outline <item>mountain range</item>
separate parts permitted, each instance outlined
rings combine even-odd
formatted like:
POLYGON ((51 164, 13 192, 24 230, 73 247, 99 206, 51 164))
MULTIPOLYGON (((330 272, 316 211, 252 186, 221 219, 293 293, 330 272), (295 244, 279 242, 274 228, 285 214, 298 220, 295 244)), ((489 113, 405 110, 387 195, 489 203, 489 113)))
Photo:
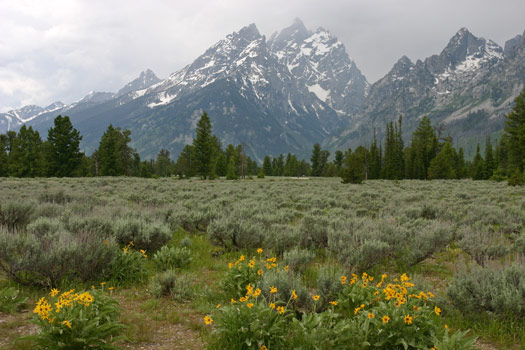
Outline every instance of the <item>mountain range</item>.
POLYGON ((89 154, 96 149, 101 136, 109 124, 132 130, 132 145, 143 158, 155 157, 161 148, 168 149, 175 158, 185 145, 192 141, 198 119, 204 110, 210 116, 214 132, 224 144, 245 144, 248 155, 261 162, 266 154, 274 155, 291 152, 308 159, 314 143, 319 143, 331 151, 369 144, 375 131, 380 141, 386 123, 403 115, 403 129, 406 142, 423 115, 428 115, 443 136, 451 136, 455 144, 466 147, 467 155, 476 142, 483 142, 487 135, 501 133, 504 126, 504 115, 510 111, 514 99, 525 86, 525 33, 508 40, 503 49, 492 41, 476 37, 465 28, 459 29, 441 53, 413 63, 406 55, 400 59, 386 76, 371 85, 348 54, 343 43, 326 29, 310 30, 297 18, 292 25, 274 34, 268 39, 252 24, 227 36, 212 46, 190 64, 165 79, 159 79, 149 68, 117 92, 91 92, 80 100, 68 105, 58 102, 46 107, 30 106, 0 114, 0 133, 16 129, 25 124, 37 129, 44 138, 57 114, 68 115, 83 136, 82 149, 89 154))

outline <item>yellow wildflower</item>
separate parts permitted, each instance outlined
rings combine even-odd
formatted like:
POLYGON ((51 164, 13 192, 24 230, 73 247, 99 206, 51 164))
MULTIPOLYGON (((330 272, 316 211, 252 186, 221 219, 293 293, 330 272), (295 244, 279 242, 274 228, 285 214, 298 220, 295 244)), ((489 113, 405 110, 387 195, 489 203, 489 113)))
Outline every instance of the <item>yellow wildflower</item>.
POLYGON ((59 295, 59 290, 55 288, 53 288, 50 293, 50 296, 53 297, 57 295, 58 293, 59 295))
POLYGON ((263 272, 260 268, 257 272, 257 273, 259 276, 262 275, 263 272))
POLYGON ((254 260, 250 260, 249 264, 247 265, 251 268, 253 268, 255 265, 255 261, 254 260))
POLYGON ((253 303, 249 303, 246 305, 248 308, 251 308, 255 305, 253 303))
POLYGON ((404 318, 404 322, 408 325, 411 325, 412 324, 412 320, 413 320, 411 316, 410 315, 406 315, 404 318))
POLYGON ((290 271, 289 270, 289 265, 287 265, 283 267, 283 270, 286 272, 290 271))
POLYGON ((270 303, 269 306, 271 309, 275 309, 276 305, 274 303, 270 303))
POLYGON ((442 310, 438 307, 436 305, 434 308, 434 312, 437 313, 435 314, 439 316, 442 310))
POLYGON ((385 324, 389 322, 390 321, 390 317, 386 315, 382 317, 382 322, 385 324))
POLYGON ((330 301, 329 303, 334 306, 337 306, 338 304, 338 302, 336 301, 330 301))
POLYGON ((265 345, 261 345, 260 348, 260 350, 268 350, 268 349, 265 345))
POLYGON ((298 295, 297 295, 295 290, 296 289, 292 290, 292 297, 295 301, 296 300, 298 299, 298 295))
POLYGON ((342 285, 343 283, 343 285, 347 283, 347 277, 345 276, 341 276, 340 279, 342 285))
POLYGON ((210 325, 213 321, 211 317, 207 315, 204 317, 204 321, 206 325, 210 325))
POLYGON ((221 304, 217 304, 216 309, 217 309, 221 307, 221 304))
POLYGON ((277 308, 277 312, 278 310, 280 314, 283 314, 285 312, 285 308, 282 306, 278 306, 277 308))
POLYGON ((258 254, 260 254, 264 251, 263 250, 262 248, 258 248, 257 251, 258 254))
POLYGON ((261 289, 259 288, 257 288, 253 293, 253 297, 258 297, 261 293, 261 289))
POLYGON ((61 323, 64 324, 66 326, 71 329, 72 327, 71 323, 69 321, 65 320, 61 323))
POLYGON ((277 293, 278 289, 274 286, 271 286, 270 289, 270 293, 275 294, 273 293, 277 293))
POLYGON ((376 316, 372 313, 368 313, 368 318, 371 319, 375 317, 376 316))
POLYGON ((313 295, 312 298, 314 301, 318 301, 320 297, 320 295, 313 295))

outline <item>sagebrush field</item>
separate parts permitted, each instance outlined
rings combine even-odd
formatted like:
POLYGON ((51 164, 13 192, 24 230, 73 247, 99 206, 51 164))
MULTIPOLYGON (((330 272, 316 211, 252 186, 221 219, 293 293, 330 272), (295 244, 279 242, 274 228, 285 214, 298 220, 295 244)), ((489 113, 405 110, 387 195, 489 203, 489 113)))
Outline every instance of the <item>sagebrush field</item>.
POLYGON ((369 349, 469 349, 476 336, 475 349, 522 349, 525 341, 525 188, 493 182, 464 180, 428 181, 367 181, 360 185, 345 185, 337 178, 270 178, 240 181, 115 178, 49 179, 0 179, 0 349, 51 349, 55 337, 81 337, 89 322, 104 319, 112 330, 84 336, 93 348, 174 349, 369 349), (74 289, 62 299, 75 295, 81 302, 69 307, 67 316, 47 302, 74 289), (107 307, 112 317, 100 313, 107 307))

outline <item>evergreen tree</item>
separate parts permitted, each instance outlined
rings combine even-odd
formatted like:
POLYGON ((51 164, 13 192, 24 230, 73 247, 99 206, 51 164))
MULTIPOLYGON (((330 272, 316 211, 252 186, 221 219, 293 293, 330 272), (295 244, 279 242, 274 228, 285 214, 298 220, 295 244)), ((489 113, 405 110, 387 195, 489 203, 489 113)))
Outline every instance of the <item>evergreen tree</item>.
POLYGON ((386 129, 385 148, 384 165, 382 169, 383 175, 382 173, 383 178, 390 179, 402 179, 404 176, 404 159, 403 148, 404 150, 403 140, 401 134, 402 119, 401 115, 396 125, 392 122, 387 124, 386 129))
POLYGON ((280 154, 276 162, 276 172, 273 174, 276 176, 283 176, 284 172, 284 158, 283 154, 280 154))
POLYGON ((224 152, 220 152, 217 158, 216 166, 216 170, 217 176, 221 176, 222 177, 226 176, 227 172, 228 163, 225 155, 224 152))
POLYGON ((266 176, 271 176, 272 174, 272 165, 271 160, 269 155, 266 155, 264 158, 262 169, 263 174, 266 176))
POLYGON ((227 167, 227 171, 226 178, 228 180, 236 180, 239 178, 236 173, 235 168, 234 157, 231 157, 227 167))
POLYGON ((506 116, 507 120, 506 121, 505 132, 508 137, 506 147, 508 155, 507 174, 514 174, 516 169, 522 174, 525 167, 525 90, 523 90, 519 96, 515 100, 515 105, 512 111, 506 116))
POLYGON ((213 176, 212 171, 213 142, 212 138, 211 129, 212 129, 210 119, 205 111, 197 124, 196 137, 193 141, 195 164, 196 171, 202 180, 213 176))
POLYGON ((406 167, 406 175, 408 178, 419 179, 426 179, 431 160, 435 157, 438 151, 438 141, 434 130, 431 125, 430 120, 427 116, 424 116, 412 136, 412 141, 408 156, 406 167))
POLYGON ((130 136, 132 132, 127 129, 122 131, 120 127, 114 128, 111 123, 103 135, 102 135, 96 155, 96 161, 98 165, 98 175, 105 176, 131 176, 131 172, 133 151, 128 145, 131 140, 130 136))
POLYGON ((9 166, 9 175, 17 177, 33 177, 45 175, 43 172, 44 167, 42 150, 41 149, 42 141, 38 132, 33 130, 31 126, 28 128, 24 124, 20 129, 18 134, 11 140, 8 164, 9 166))
POLYGON ((343 164, 344 158, 344 154, 342 151, 338 150, 337 149, 335 153, 334 166, 335 164, 337 174, 340 175, 343 164))
POLYGON ((185 145, 179 156, 175 165, 175 173, 181 178, 186 177, 190 177, 194 176, 196 172, 194 162, 194 147, 191 145, 185 145))
POLYGON ((459 148, 456 167, 456 173, 457 179, 462 179, 467 177, 467 169, 466 164, 464 158, 464 152, 462 147, 459 148))
POLYGON ((483 169, 484 174, 483 178, 487 180, 492 176, 494 171, 496 168, 496 164, 494 158, 490 136, 488 136, 486 142, 485 152, 484 167, 484 171, 483 169))
POLYGON ((63 117, 60 115, 54 119, 54 126, 48 130, 49 153, 49 173, 51 176, 62 177, 69 177, 76 176, 82 160, 83 155, 80 151, 80 141, 83 139, 78 130, 74 128, 68 116, 63 117))
POLYGON ((298 163, 296 176, 304 176, 308 175, 311 171, 311 167, 310 164, 303 159, 298 163))
POLYGON ((168 150, 162 149, 158 153, 155 166, 155 173, 160 177, 166 177, 171 175, 171 164, 170 153, 168 150))
POLYGON ((342 183, 351 183, 358 184, 362 183, 365 178, 365 175, 367 171, 365 164, 365 159, 366 159, 368 150, 360 145, 353 153, 349 150, 345 153, 344 166, 342 172, 342 183))
POLYGON ((9 142, 7 135, 3 134, 0 134, 0 177, 6 177, 8 174, 8 152, 7 154, 8 146, 8 140, 9 142))
POLYGON ((450 142, 446 142, 441 150, 436 157, 431 160, 430 166, 428 170, 428 177, 431 179, 456 179, 456 171, 457 157, 456 152, 454 148, 450 142))
POLYGON ((369 165, 370 163, 369 179, 379 179, 381 175, 381 152, 377 145, 376 135, 375 128, 374 130, 374 134, 372 143, 370 147, 370 158, 369 165))
POLYGON ((471 176, 473 180, 482 180, 484 177, 484 164, 483 159, 480 153, 480 148, 478 143, 476 151, 476 154, 472 162, 470 169, 470 176, 471 176))
POLYGON ((313 147, 312 154, 310 159, 311 163, 311 176, 321 176, 322 172, 321 157, 321 150, 320 146, 317 142, 313 147))

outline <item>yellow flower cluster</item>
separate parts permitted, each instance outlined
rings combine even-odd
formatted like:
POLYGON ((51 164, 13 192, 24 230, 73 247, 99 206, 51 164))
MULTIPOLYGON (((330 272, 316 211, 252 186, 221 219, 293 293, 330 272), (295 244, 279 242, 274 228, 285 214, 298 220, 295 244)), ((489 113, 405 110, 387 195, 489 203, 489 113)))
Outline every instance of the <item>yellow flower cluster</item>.
MULTIPOLYGON (((133 241, 129 241, 131 242, 126 246, 121 249, 124 251, 124 254, 128 254, 134 249, 131 247, 134 247, 134 243, 133 241)), ((143 258, 147 258, 147 255, 145 250, 141 249, 138 251, 142 254, 143 258)))
MULTIPOLYGON (((58 295, 55 304, 54 302, 55 309, 52 305, 44 296, 39 300, 34 308, 33 313, 37 314, 42 320, 46 320, 50 323, 54 322, 57 314, 59 314, 64 307, 74 307, 76 304, 88 307, 94 302, 94 297, 89 292, 77 293, 72 289, 59 295, 60 293, 59 289, 53 288, 50 293, 50 296, 54 298, 58 295)), ((60 323, 70 328, 73 326, 66 320, 60 323)))

